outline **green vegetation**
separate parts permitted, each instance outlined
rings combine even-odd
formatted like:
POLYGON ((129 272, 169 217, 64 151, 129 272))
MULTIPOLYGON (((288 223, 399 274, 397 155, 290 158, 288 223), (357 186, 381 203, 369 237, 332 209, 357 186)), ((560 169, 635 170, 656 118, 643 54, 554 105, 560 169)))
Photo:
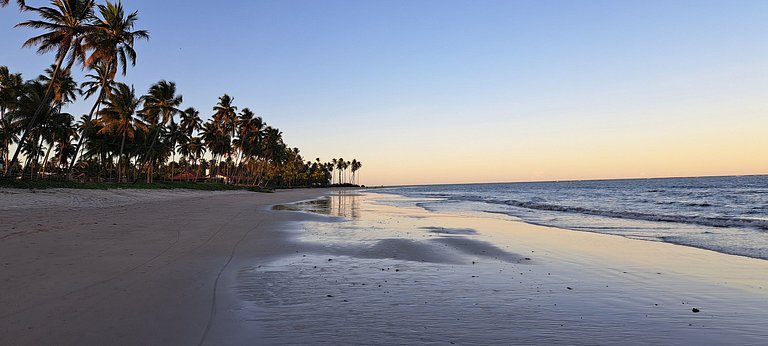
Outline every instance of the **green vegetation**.
MULTIPOLYGON (((34 180, 26 179, 20 180, 0 179, 0 188, 38 189, 61 188, 90 189, 182 189, 205 190, 237 190, 246 188, 228 184, 204 182, 161 181, 150 183, 142 182, 132 183, 128 182, 118 183, 92 182, 79 182, 70 180, 56 179, 34 180)), ((270 190, 249 188, 248 191, 265 192, 270 192, 270 190)))
MULTIPOLYGON (((162 80, 150 86, 144 95, 137 94, 136 89, 115 79, 126 74, 128 66, 136 63, 135 41, 149 39, 149 31, 134 29, 139 17, 137 12, 126 13, 120 1, 98 4, 93 0, 53 0, 50 7, 31 7, 21 0, 17 2, 19 9, 37 16, 16 26, 41 30, 42 33, 27 40, 23 47, 36 47, 39 54, 54 53, 54 64, 36 79, 26 80, 18 73, 12 73, 7 66, 0 66, 0 159, 6 179, 0 186, 67 187, 94 188, 117 187, 145 188, 138 181, 154 188, 178 188, 215 189, 228 185, 244 186, 259 190, 283 187, 353 186, 359 179, 360 161, 342 159, 305 161, 298 148, 292 148, 285 144, 280 130, 268 124, 247 107, 240 109, 228 93, 219 97, 208 120, 204 122, 199 111, 191 107, 183 108, 183 98, 174 82, 162 80), (89 101, 90 113, 77 117, 64 111, 79 98, 89 101), (70 72, 77 65, 88 72, 79 85, 70 72)), ((0 6, 8 6, 10 1, 0 1, 0 6)))

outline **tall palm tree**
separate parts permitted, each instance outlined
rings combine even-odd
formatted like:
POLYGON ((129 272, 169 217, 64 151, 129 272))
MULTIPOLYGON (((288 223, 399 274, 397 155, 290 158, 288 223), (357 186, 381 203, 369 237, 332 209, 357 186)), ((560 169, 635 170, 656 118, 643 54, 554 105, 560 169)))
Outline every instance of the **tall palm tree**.
POLYGON ((345 167, 346 163, 343 158, 339 158, 335 163, 336 167, 335 168, 339 171, 338 174, 338 184, 343 184, 342 177, 343 170, 347 168, 345 167))
POLYGON ((362 167, 362 163, 359 161, 355 159, 354 158, 351 162, 352 182, 352 184, 355 184, 356 171, 357 171, 362 167))
MULTIPOLYGON (((23 47, 37 46, 39 54, 55 51, 55 66, 52 79, 57 79, 65 59, 68 58, 67 69, 78 59, 84 59, 85 51, 83 39, 90 30, 89 22, 93 15, 94 0, 52 0, 53 7, 37 7, 24 6, 24 9, 35 12, 40 16, 41 20, 31 20, 20 23, 16 26, 47 30, 43 34, 30 38, 24 43, 23 47)), ((27 124, 20 138, 16 151, 6 172, 9 176, 13 174, 13 168, 18 159, 19 153, 38 117, 48 106, 53 84, 51 82, 40 103, 27 124)))
POLYGON ((122 181, 124 164, 124 151, 126 139, 134 140, 137 129, 144 129, 144 124, 134 117, 141 104, 141 100, 136 97, 134 88, 122 83, 115 84, 115 90, 104 103, 104 108, 99 112, 100 116, 99 122, 102 127, 98 133, 104 135, 112 134, 121 138, 120 147, 118 157, 118 181, 122 181))
MULTIPOLYGON (((155 157, 151 154, 153 154, 157 140, 165 125, 172 120, 175 115, 182 112, 179 108, 183 100, 182 96, 176 94, 176 83, 162 80, 150 87, 148 94, 144 96, 144 107, 141 113, 145 121, 150 127, 150 131, 152 135, 148 151, 147 158, 155 157)), ((148 183, 152 181, 152 160, 148 159, 145 163, 146 164, 147 180, 148 183)))
MULTIPOLYGON (((37 80, 26 81, 23 88, 23 92, 19 95, 17 105, 6 117, 13 119, 13 126, 18 127, 29 124, 34 131, 28 131, 29 140, 25 142, 21 142, 21 137, 17 143, 17 153, 22 149, 36 154, 39 147, 37 140, 41 135, 47 121, 48 123, 55 112, 52 106, 49 102, 45 102, 46 106, 41 111, 39 106, 44 100, 48 85, 37 80)), ((11 160, 9 164, 15 166, 18 161, 11 160)), ((27 163, 33 158, 27 155, 27 163)), ((12 167, 8 168, 12 173, 12 167)))
MULTIPOLYGON (((98 5, 99 14, 92 25, 89 34, 85 36, 85 47, 93 52, 85 61, 85 65, 96 70, 101 81, 100 91, 96 100, 88 115, 86 125, 90 124, 94 113, 108 93, 110 84, 114 79, 119 68, 124 76, 127 71, 127 64, 135 65, 136 55, 134 48, 135 41, 140 39, 149 40, 149 32, 145 30, 134 30, 135 23, 138 19, 138 11, 126 15, 120 2, 114 3, 106 0, 106 4, 98 5)), ((76 157, 85 136, 81 135, 75 150, 75 157, 70 164, 68 172, 69 177, 76 161, 76 157)))
POLYGON ((166 138, 165 139, 170 147, 172 156, 171 163, 171 169, 170 176, 172 177, 174 174, 174 170, 176 149, 177 145, 185 141, 186 133, 182 132, 180 127, 172 118, 167 128, 166 138))
POLYGON ((331 181, 333 185, 333 179, 335 175, 333 173, 333 169, 334 171, 338 163, 338 160, 335 158, 334 157, 330 163, 330 165, 332 173, 332 177, 331 181))
POLYGON ((219 101, 213 109, 214 111, 213 120, 221 125, 225 132, 229 133, 233 138, 236 133, 237 111, 237 107, 232 105, 234 99, 225 93, 223 96, 219 97, 219 101))
POLYGON ((69 130, 68 125, 72 123, 74 119, 70 114, 60 112, 65 104, 74 102, 77 94, 80 90, 78 85, 71 76, 70 69, 68 68, 61 71, 58 78, 54 78, 55 65, 45 70, 45 74, 38 77, 38 81, 44 84, 50 89, 52 88, 51 96, 52 104, 52 112, 49 118, 44 118, 40 128, 41 142, 44 140, 49 144, 43 162, 42 169, 44 174, 50 152, 54 146, 57 135, 61 137, 69 130))
MULTIPOLYGON (((226 154, 227 158, 227 161, 231 161, 232 149, 232 139, 236 137, 238 115, 237 112, 237 107, 232 104, 235 99, 226 94, 220 97, 217 105, 213 107, 214 113, 212 117, 213 120, 229 140, 229 144, 220 143, 219 148, 226 149, 222 155, 226 154)), ((227 170, 226 174, 229 175, 228 169, 230 164, 226 165, 227 170)), ((219 137, 219 139, 223 139, 225 137, 219 137)))
MULTIPOLYGON (((198 137, 191 137, 187 145, 189 153, 195 162, 199 162, 206 153, 206 149, 204 145, 201 137, 197 136, 198 137)), ((195 180, 197 180, 197 176, 199 175, 199 171, 201 167, 202 161, 201 164, 199 164, 195 174, 195 180)))
POLYGON ((18 105, 19 96, 24 92, 24 82, 21 73, 10 73, 9 69, 5 66, 0 66, 0 143, 2 143, 2 147, 0 147, 0 154, 3 158, 4 166, 3 164, 4 171, 8 167, 10 159, 9 154, 10 144, 18 140, 18 124, 8 112, 14 110, 18 105))

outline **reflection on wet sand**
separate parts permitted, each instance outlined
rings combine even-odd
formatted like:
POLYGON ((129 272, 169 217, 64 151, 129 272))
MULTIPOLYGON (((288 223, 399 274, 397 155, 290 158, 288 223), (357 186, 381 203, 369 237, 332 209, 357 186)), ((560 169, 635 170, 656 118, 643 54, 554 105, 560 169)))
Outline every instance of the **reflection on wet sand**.
POLYGON ((349 190, 338 190, 320 199, 285 205, 277 205, 272 208, 275 210, 283 210, 311 212, 326 215, 355 219, 359 217, 359 199, 361 196, 360 192, 349 190))

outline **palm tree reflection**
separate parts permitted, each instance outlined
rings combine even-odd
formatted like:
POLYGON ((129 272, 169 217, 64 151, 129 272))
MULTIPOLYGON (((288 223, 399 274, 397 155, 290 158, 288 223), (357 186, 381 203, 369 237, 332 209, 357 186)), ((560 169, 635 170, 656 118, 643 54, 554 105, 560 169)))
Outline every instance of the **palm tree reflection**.
POLYGON ((273 209, 282 210, 307 211, 327 215, 355 219, 359 218, 359 198, 361 195, 355 191, 336 191, 329 195, 319 199, 290 205, 278 205, 273 209))

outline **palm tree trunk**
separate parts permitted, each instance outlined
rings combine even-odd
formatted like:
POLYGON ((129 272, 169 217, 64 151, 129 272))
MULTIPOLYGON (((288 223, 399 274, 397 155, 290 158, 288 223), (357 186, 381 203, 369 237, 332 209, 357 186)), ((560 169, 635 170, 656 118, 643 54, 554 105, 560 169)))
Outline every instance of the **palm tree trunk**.
POLYGON ((90 111, 82 130, 77 143, 72 160, 70 161, 69 166, 67 172, 67 179, 71 179, 72 169, 73 171, 74 166, 77 161, 77 157, 86 134, 90 126, 93 115, 100 104, 102 100, 105 93, 105 87, 106 83, 103 83, 101 90, 97 99, 90 111))
POLYGON ((149 168, 154 168, 153 165, 153 160, 151 155, 154 153, 154 148, 156 141, 159 136, 160 129, 159 125, 156 124, 156 131, 151 142, 147 155, 147 159, 145 161, 145 165, 147 165, 146 169, 147 173, 147 183, 151 183, 152 182, 152 178, 150 172, 154 170, 149 168))
POLYGON ((48 148, 44 159, 41 171, 44 178, 46 170, 46 169, 48 161, 49 155, 54 145, 51 143, 48 148))
POLYGON ((66 55, 60 55, 57 60, 55 69, 52 75, 51 80, 44 96, 32 117, 24 130, 9 166, 7 168, 5 176, 13 176, 13 165, 17 162, 19 154, 29 132, 34 126, 36 121, 43 109, 49 102, 53 88, 54 82, 57 79, 59 71, 66 55))
POLYGON ((118 182, 122 182, 123 157, 124 147, 126 137, 126 133, 124 131, 122 136, 120 150, 118 161, 118 182))

